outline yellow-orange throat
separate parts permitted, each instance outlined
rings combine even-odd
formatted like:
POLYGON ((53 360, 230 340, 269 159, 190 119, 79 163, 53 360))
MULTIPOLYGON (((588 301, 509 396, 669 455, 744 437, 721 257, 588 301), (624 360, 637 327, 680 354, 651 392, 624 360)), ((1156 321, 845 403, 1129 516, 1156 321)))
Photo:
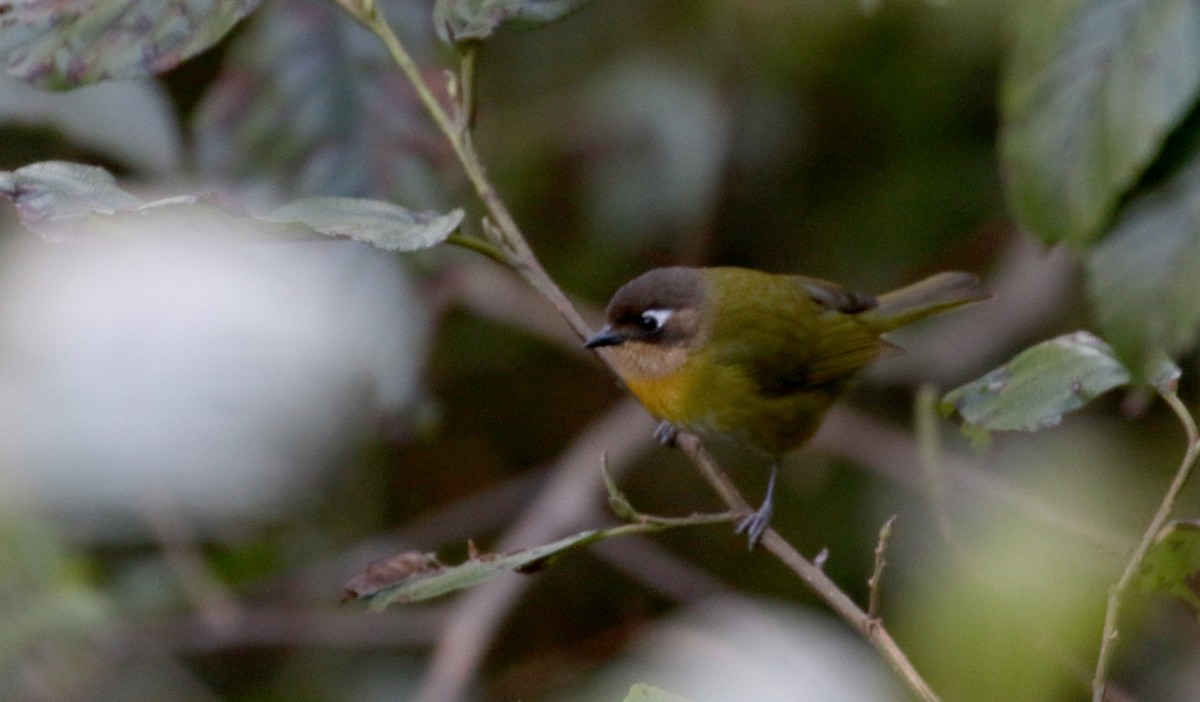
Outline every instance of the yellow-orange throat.
POLYGON ((631 342, 612 349, 614 363, 630 390, 639 398, 651 415, 658 419, 674 422, 682 421, 686 416, 685 400, 689 385, 690 374, 687 369, 688 351, 685 347, 658 348, 639 342, 631 342))

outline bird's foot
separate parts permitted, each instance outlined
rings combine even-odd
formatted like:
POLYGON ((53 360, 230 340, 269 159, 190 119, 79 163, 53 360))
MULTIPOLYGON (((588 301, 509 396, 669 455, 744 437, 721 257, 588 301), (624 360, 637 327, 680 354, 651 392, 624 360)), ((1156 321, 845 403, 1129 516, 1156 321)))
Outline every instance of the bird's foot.
POLYGON ((659 424, 653 434, 660 444, 666 447, 675 447, 677 444, 677 438, 679 431, 675 426, 668 422, 664 421, 659 424))
POLYGON ((773 496, 778 468, 773 466, 771 472, 765 497, 759 509, 740 520, 735 529, 735 533, 740 534, 745 533, 748 538, 748 549, 753 550, 768 527, 773 513, 773 496))

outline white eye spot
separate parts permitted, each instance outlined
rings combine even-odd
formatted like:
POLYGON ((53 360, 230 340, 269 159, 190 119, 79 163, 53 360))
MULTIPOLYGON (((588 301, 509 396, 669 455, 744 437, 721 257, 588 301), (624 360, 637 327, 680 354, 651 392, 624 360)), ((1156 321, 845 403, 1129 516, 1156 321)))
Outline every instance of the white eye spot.
POLYGON ((660 331, 675 311, 668 309, 648 309, 641 315, 641 328, 648 332, 660 331))

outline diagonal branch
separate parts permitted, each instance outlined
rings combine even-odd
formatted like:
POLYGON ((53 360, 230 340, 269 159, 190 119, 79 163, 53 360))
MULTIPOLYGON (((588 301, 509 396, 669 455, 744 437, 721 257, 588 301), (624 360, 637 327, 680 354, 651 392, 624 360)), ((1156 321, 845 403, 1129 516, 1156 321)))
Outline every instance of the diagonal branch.
MULTIPOLYGON (((788 567, 818 596, 872 645, 904 681, 918 698, 927 702, 936 702, 939 698, 912 665, 903 651, 891 637, 878 618, 865 612, 816 565, 804 557, 789 543, 773 529, 769 528, 764 533, 760 544, 788 567)), ((732 482, 695 436, 680 433, 678 440, 679 445, 700 468, 702 473, 729 507, 736 511, 747 511, 749 507, 732 482)))

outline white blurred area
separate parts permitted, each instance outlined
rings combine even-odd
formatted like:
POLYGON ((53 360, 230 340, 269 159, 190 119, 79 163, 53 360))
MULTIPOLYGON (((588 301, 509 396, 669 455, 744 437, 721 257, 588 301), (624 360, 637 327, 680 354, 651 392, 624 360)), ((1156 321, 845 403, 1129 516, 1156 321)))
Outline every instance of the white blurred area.
POLYGON ((313 505, 323 488, 342 476, 356 449, 384 414, 397 412, 413 399, 427 343, 427 319, 397 258, 359 243, 333 239, 281 240, 215 235, 199 220, 188 231, 120 232, 70 244, 48 244, 22 232, 10 234, 0 256, 0 509, 24 508, 48 515, 87 538, 126 539, 145 534, 147 514, 165 514, 200 532, 219 533, 282 519, 313 505))
POLYGON ((784 604, 730 595, 698 603, 657 625, 586 687, 553 700, 621 700, 638 682, 650 685, 693 702, 729 702, 736 699, 758 702, 882 702, 907 699, 890 677, 889 669, 868 644, 844 626, 826 616, 784 604))
POLYGON ((145 174, 165 176, 179 172, 184 160, 182 143, 172 106, 165 92, 156 82, 128 80, 110 81, 62 92, 42 91, 7 75, 0 75, 0 124, 20 124, 53 128, 76 144, 111 156, 145 174))

